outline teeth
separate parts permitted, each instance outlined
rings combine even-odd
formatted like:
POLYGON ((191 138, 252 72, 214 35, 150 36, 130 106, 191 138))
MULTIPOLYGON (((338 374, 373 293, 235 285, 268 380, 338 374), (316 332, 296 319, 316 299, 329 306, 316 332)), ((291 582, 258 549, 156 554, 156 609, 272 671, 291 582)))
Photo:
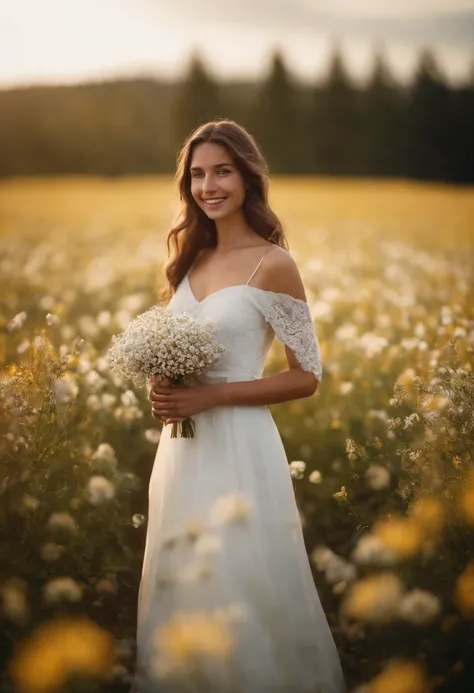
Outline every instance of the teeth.
POLYGON ((206 200, 205 201, 206 203, 211 204, 215 204, 226 199, 225 197, 221 198, 217 198, 206 200))

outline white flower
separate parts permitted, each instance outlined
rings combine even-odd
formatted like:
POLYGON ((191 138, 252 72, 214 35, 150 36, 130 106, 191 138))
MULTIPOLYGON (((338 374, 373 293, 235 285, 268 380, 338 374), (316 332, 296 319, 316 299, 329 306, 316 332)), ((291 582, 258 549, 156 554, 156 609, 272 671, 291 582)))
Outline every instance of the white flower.
POLYGON ((64 551, 64 547, 60 545, 56 544, 52 542, 46 542, 41 548, 40 554, 42 559, 47 562, 52 562, 58 560, 62 555, 64 551))
POLYGON ((72 402, 77 397, 79 390, 76 380, 70 374, 66 374, 61 378, 55 381, 54 386, 54 391, 57 404, 66 404, 72 402))
POLYGON ((237 524, 246 522, 250 517, 250 506, 244 495, 239 493, 235 493, 219 497, 212 506, 210 514, 211 518, 211 523, 216 524, 237 524))
POLYGON ((150 377, 155 376, 159 379, 167 378, 171 379, 193 377, 210 368, 225 350, 223 346, 215 342, 216 329, 214 323, 209 318, 199 322, 186 313, 176 315, 164 308, 157 306, 153 307, 130 322, 119 336, 113 335, 112 340, 113 345, 107 352, 111 367, 117 374, 127 379, 131 379, 139 386, 148 386, 150 377))
POLYGON ((25 339, 18 345, 17 349, 17 353, 22 354, 26 352, 30 347, 31 343, 29 339, 25 339))
POLYGON ((127 391, 121 394, 121 400, 122 404, 126 407, 136 406, 138 404, 138 400, 136 396, 132 390, 127 390, 127 391))
POLYGON ((87 397, 86 404, 87 408, 91 410, 92 411, 98 411, 102 409, 100 398, 97 394, 92 394, 87 397))
POLYGON ((106 357, 105 356, 101 356, 96 359, 95 364, 95 369, 100 373, 107 372, 109 369, 109 363, 106 357))
POLYGON ((43 588, 43 594, 44 598, 47 603, 54 603, 60 601, 65 601, 76 602, 81 601, 83 589, 79 584, 69 577, 61 577, 49 581, 43 588))
POLYGON ((100 397, 101 404, 103 409, 108 410, 114 405, 117 399, 118 398, 114 395, 109 393, 103 393, 100 397))
POLYGON ((27 312, 23 311, 14 316, 9 322, 6 327, 7 331, 20 330, 23 326, 25 322, 27 317, 27 312))
POLYGON ((85 492, 86 499, 93 505, 98 505, 113 498, 115 494, 115 487, 113 483, 103 476, 97 475, 90 477, 85 492))
POLYGON ((316 566, 318 570, 323 571, 328 582, 332 584, 343 582, 348 583, 355 579, 356 575, 356 569, 354 565, 348 561, 337 555, 330 549, 324 546, 317 546, 313 551, 311 555, 311 559, 316 566))
POLYGON ((96 394, 92 394, 87 397, 86 403, 87 407, 93 411, 110 411, 112 407, 115 403, 117 399, 117 396, 107 393, 103 393, 100 395, 96 394))
POLYGON ((1 610, 5 616, 15 623, 24 624, 28 620, 29 612, 27 597, 26 593, 27 587, 27 583, 17 578, 10 578, 3 586, 0 591, 1 603, 1 610))
POLYGON ((86 373, 84 377, 84 381, 88 388, 91 392, 96 393, 100 391, 107 383, 106 379, 100 376, 96 370, 92 369, 86 373))
POLYGON ((114 414, 114 418, 118 421, 124 422, 130 424, 135 421, 141 420, 143 417, 143 411, 139 407, 134 405, 135 406, 128 406, 124 407, 120 406, 115 409, 114 414))
POLYGON ((36 498, 28 494, 24 494, 21 501, 21 506, 22 510, 27 511, 31 511, 33 512, 37 510, 41 502, 36 498))
POLYGON ((327 301, 319 300, 314 302, 311 306, 311 313, 313 318, 319 321, 331 321, 333 314, 333 308, 327 301))
POLYGON ((388 345, 388 341, 385 337, 379 336, 371 332, 367 332, 359 338, 359 345, 364 351, 367 357, 371 358, 377 355, 383 351, 388 345))
POLYGON ((355 579, 357 570, 353 564, 345 560, 341 556, 334 555, 328 562, 325 569, 325 579, 331 584, 342 582, 349 582, 355 579))
POLYGON ((295 479, 301 479, 304 477, 304 473, 306 468, 306 463, 303 461, 292 461, 289 466, 291 476, 295 479))
POLYGON ((77 320, 77 324, 81 333, 82 334, 89 339, 95 338, 99 333, 99 328, 96 320, 94 316, 90 315, 81 315, 77 320))
POLYGON ((377 410, 375 409, 371 409, 368 411, 368 415, 370 418, 377 419, 385 423, 388 421, 388 415, 386 411, 387 410, 381 409, 377 410))
POLYGON ((88 372, 92 369, 92 363, 88 357, 86 356, 82 356, 79 358, 77 370, 82 374, 84 374, 88 372))
POLYGON ((410 429, 417 423, 419 423, 420 419, 419 415, 416 412, 404 418, 404 430, 410 429))
POLYGON ((114 576, 105 577, 98 580, 95 585, 95 589, 98 593, 103 594, 111 594, 113 595, 117 593, 118 589, 118 584, 114 576))
POLYGON ((135 313, 143 308, 146 304, 147 299, 147 295, 143 292, 136 292, 136 293, 125 295, 120 298, 119 304, 119 308, 130 312, 135 313))
POLYGON ((132 516, 132 525, 136 528, 140 527, 145 521, 145 516, 141 514, 137 513, 132 516))
POLYGON ((54 297, 47 295, 40 298, 39 303, 39 307, 44 310, 52 310, 54 307, 56 303, 54 297))
POLYGON ((75 520, 69 513, 65 512, 53 512, 48 521, 47 525, 50 529, 55 530, 65 530, 69 531, 73 533, 77 530, 77 525, 75 520))
POLYGON ((48 342, 47 341, 43 336, 44 335, 36 335, 33 341, 34 346, 39 350, 41 350, 46 347, 48 342))
POLYGON ((156 429, 146 429, 144 433, 145 438, 151 443, 153 444, 157 444, 160 440, 161 436, 161 432, 159 429, 155 428, 156 429))
POLYGON ((351 556, 354 561, 360 565, 369 565, 373 564, 387 566, 394 564, 397 560, 396 556, 387 549, 377 536, 367 533, 360 538, 351 556))
POLYGON ((384 467, 380 465, 374 464, 366 470, 365 474, 365 478, 368 486, 374 490, 380 490, 388 487, 390 480, 390 474, 388 470, 384 467))
POLYGON ((335 554, 328 547, 322 546, 318 546, 312 551, 311 558, 318 570, 324 570, 327 565, 332 558, 335 554))
POLYGON ((96 318, 97 324, 100 328, 105 329, 109 328, 111 324, 112 320, 112 313, 108 310, 104 310, 99 312, 96 318))
POLYGON ((100 461, 107 462, 114 466, 117 464, 115 452, 111 445, 107 443, 103 443, 98 446, 97 450, 93 454, 92 459, 100 461))
POLYGON ((346 382, 341 383, 339 390, 342 395, 350 394, 353 391, 354 387, 353 383, 349 381, 344 381, 346 382))
POLYGON ((351 323, 345 323, 338 328, 335 333, 335 337, 336 341, 350 342, 355 340, 358 332, 358 328, 355 324, 351 323))
POLYGON ((57 325, 60 323, 60 319, 58 315, 49 313, 47 313, 46 318, 46 322, 48 326, 52 326, 57 325))
POLYGON ((436 619, 440 612, 441 608, 439 599, 433 593, 419 589, 414 589, 404 595, 400 603, 399 610, 399 616, 403 619, 415 625, 425 625, 436 619))
POLYGON ((313 470, 310 475, 309 478, 309 482, 316 484, 320 484, 322 480, 322 476, 319 470, 313 470))

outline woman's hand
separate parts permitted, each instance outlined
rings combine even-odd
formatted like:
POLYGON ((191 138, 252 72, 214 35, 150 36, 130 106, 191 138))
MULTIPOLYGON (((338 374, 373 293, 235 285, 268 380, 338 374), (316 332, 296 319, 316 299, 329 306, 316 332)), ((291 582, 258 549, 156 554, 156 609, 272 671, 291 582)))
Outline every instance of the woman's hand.
POLYGON ((152 402, 152 414, 154 418, 162 420, 165 424, 179 422, 186 418, 218 406, 220 401, 218 384, 203 384, 191 387, 181 386, 173 386, 170 381, 166 379, 160 381, 151 379, 149 398, 152 402))

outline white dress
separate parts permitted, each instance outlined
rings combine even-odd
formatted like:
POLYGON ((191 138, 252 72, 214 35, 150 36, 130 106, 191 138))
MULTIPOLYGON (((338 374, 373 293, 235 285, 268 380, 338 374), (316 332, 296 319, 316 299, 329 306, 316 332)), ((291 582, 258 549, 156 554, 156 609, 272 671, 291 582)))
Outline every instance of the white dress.
MULTIPOLYGON (((163 428, 150 481, 148 526, 138 606, 137 665, 134 690, 143 693, 344 693, 346 689, 337 650, 315 587, 306 551, 287 458, 277 427, 267 406, 222 406, 195 415, 195 439, 171 438, 171 424, 163 428), (179 623, 189 624, 180 630, 179 623)), ((292 349, 301 366, 321 379, 322 371, 318 342, 307 303, 284 294, 261 290, 248 284, 225 287, 199 302, 194 296, 186 274, 167 307, 175 313, 186 312, 198 320, 210 317, 216 324, 218 341, 227 347, 216 368, 207 374, 203 381, 246 381, 260 378, 274 335, 292 349)))

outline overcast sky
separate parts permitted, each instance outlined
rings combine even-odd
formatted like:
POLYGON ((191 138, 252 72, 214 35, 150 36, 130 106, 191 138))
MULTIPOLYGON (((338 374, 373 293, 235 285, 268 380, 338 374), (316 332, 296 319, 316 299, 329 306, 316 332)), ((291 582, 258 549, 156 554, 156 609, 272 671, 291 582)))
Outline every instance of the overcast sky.
POLYGON ((0 87, 38 83, 71 83, 117 76, 148 75, 171 79, 181 75, 191 50, 199 49, 210 70, 217 78, 248 77, 260 76, 266 69, 271 51, 280 46, 287 58, 287 65, 302 79, 312 79, 322 72, 333 38, 340 41, 352 73, 361 76, 368 70, 374 43, 384 43, 388 59, 396 74, 403 78, 408 75, 422 45, 436 48, 441 66, 449 78, 460 79, 467 74, 474 57, 474 0, 304 0, 109 0, 0 0, 0 87))

